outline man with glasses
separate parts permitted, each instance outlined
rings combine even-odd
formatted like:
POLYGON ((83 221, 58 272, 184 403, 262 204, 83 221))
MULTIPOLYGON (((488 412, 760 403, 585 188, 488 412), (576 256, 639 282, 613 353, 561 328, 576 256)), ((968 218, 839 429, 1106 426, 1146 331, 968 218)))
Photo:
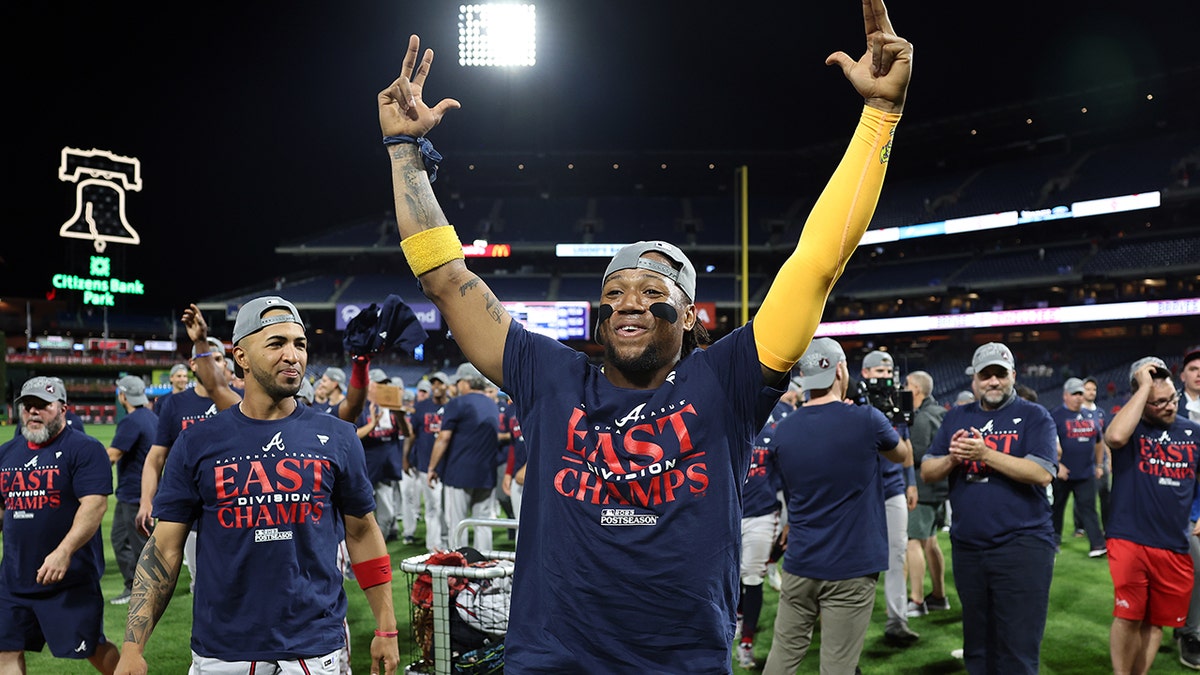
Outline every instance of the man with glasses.
POLYGON ((1096 481, 1102 477, 1105 452, 1102 440, 1102 427, 1093 412, 1083 408, 1085 385, 1081 379, 1072 377, 1064 383, 1061 405, 1051 411, 1062 450, 1056 478, 1053 484, 1053 526, 1060 545, 1068 496, 1073 496, 1076 506, 1077 527, 1082 527, 1089 538, 1090 547, 1089 558, 1105 556, 1106 548, 1096 509, 1096 481))
POLYGON ((1188 611, 1194 580, 1186 524, 1196 486, 1197 452, 1200 441, 1200 425, 1177 414, 1179 395, 1164 362, 1156 357, 1145 357, 1135 362, 1130 368, 1131 397, 1109 423, 1104 435, 1113 457, 1112 511, 1107 545, 1115 598, 1109 649, 1115 673, 1143 673, 1149 670, 1162 640, 1163 626, 1183 627, 1188 611))

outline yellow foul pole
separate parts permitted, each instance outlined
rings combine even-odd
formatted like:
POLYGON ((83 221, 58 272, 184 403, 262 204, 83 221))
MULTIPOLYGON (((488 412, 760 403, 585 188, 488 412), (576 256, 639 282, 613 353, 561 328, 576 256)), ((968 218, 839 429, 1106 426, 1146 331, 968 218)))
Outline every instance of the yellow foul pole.
POLYGON ((748 209, 748 167, 744 165, 740 167, 740 180, 739 184, 740 198, 740 236, 741 266, 741 326, 749 323, 749 288, 750 280, 749 276, 748 209))

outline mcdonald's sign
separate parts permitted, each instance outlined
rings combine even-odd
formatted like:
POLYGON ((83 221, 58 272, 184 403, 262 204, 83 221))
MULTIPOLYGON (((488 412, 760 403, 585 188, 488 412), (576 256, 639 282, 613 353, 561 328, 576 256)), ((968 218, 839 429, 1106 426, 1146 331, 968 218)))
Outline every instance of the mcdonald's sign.
POLYGON ((511 257, 512 250, 510 244, 493 244, 478 243, 474 244, 464 244, 462 248, 465 257, 483 257, 504 258, 511 257))

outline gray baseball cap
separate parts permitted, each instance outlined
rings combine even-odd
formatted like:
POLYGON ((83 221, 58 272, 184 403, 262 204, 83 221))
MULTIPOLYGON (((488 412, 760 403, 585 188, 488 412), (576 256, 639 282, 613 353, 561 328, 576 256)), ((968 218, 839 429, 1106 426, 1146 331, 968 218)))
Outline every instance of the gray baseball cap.
POLYGON ((671 280, 682 289, 691 301, 696 301, 696 269, 680 248, 663 241, 640 241, 621 248, 611 260, 604 274, 604 280, 617 271, 628 269, 646 269, 659 273, 671 280), (644 258, 641 256, 651 252, 659 253, 681 266, 679 270, 653 259, 644 258))
POLYGON ((1083 394, 1085 389, 1084 385, 1084 381, 1078 378, 1072 377, 1065 382, 1063 388, 1063 393, 1076 394, 1083 394))
POLYGON ((206 341, 209 346, 210 351, 218 352, 224 356, 228 354, 225 344, 220 339, 210 335, 206 339, 206 341))
POLYGON ((992 342, 980 346, 974 353, 972 364, 967 374, 973 375, 992 365, 999 365, 1011 372, 1015 370, 1015 359, 1010 349, 1002 343, 992 342))
POLYGON ((390 378, 385 371, 379 368, 374 368, 369 370, 369 378, 372 382, 379 383, 389 383, 390 378))
POLYGON ((474 365, 469 362, 465 362, 457 368, 454 376, 451 379, 453 384, 457 384, 460 380, 466 380, 471 385, 473 389, 482 389, 486 387, 488 380, 474 365))
POLYGON ((976 399, 975 395, 970 391, 963 390, 956 396, 955 404, 958 405, 968 404, 974 402, 976 399))
POLYGON ((188 366, 184 364, 176 364, 171 368, 170 373, 171 376, 175 375, 178 372, 189 372, 188 366))
POLYGON ((19 403, 27 397, 35 397, 47 402, 66 401, 65 387, 60 379, 51 377, 39 376, 28 380, 23 384, 20 394, 15 401, 19 403))
POLYGON ((323 373, 323 377, 326 377, 340 385, 345 385, 346 381, 346 375, 343 369, 338 367, 328 367, 323 373))
POLYGON ((451 380, 447 374, 441 371, 437 371, 427 376, 427 378, 431 383, 433 380, 437 380, 445 384, 450 384, 451 380))
POLYGON ((286 322, 293 322, 299 324, 303 329, 304 325, 296 308, 292 303, 278 296, 266 296, 253 299, 242 305, 237 314, 232 337, 233 344, 237 345, 242 339, 271 325, 286 322), (290 314, 278 314, 264 319, 264 315, 267 311, 284 309, 290 314))
POLYGON ((846 357, 844 351, 838 342, 830 338, 815 338, 800 359, 799 364, 802 380, 802 385, 806 391, 816 389, 826 389, 832 386, 835 380, 838 363, 846 361, 846 357))
POLYGON ((884 351, 876 350, 866 355, 863 360, 862 365, 862 369, 869 369, 881 366, 894 366, 894 361, 891 355, 884 351))
POLYGON ((134 375, 126 375, 115 382, 119 391, 124 394, 128 403, 135 406, 146 405, 148 402, 148 398, 145 393, 145 384, 142 379, 134 375))
POLYGON ((1136 381, 1135 375, 1138 370, 1148 364, 1153 364, 1155 367, 1153 377, 1163 379, 1170 378, 1170 373, 1164 361, 1158 357, 1148 356, 1137 360, 1131 366, 1129 372, 1129 378, 1131 383, 1136 381))
POLYGON ((429 393, 433 390, 431 384, 429 380, 422 380, 417 384, 416 389, 417 392, 423 391, 429 393))

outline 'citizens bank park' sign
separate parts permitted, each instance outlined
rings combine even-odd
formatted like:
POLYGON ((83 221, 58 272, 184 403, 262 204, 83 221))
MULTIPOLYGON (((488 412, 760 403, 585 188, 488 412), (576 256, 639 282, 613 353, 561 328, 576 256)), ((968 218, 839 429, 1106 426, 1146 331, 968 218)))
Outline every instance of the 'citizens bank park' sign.
MULTIPOLYGON (((97 149, 85 150, 63 147, 58 174, 59 180, 76 184, 74 213, 60 227, 59 236, 66 239, 82 239, 92 242, 96 254, 103 254, 109 244, 140 245, 140 235, 126 217, 126 193, 141 191, 140 160, 97 149)), ((85 274, 71 271, 53 274, 51 278, 52 291, 47 294, 50 299, 59 290, 81 292, 85 304, 112 308, 121 295, 145 295, 144 283, 137 279, 121 279, 112 268, 111 258, 101 255, 94 255, 89 258, 89 268, 85 274)))

